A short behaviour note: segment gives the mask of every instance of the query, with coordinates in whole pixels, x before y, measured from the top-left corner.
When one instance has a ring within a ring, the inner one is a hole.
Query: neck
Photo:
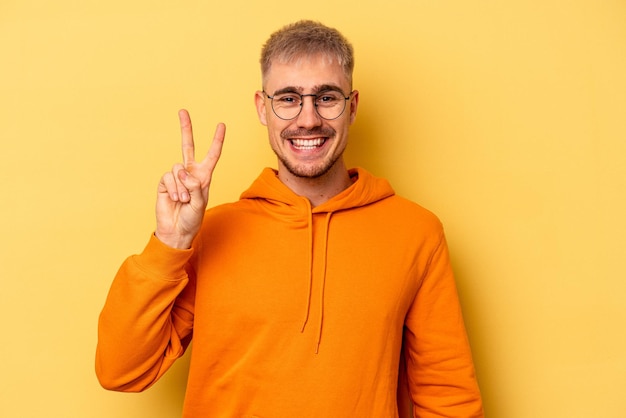
[[[313,207],[319,206],[349,187],[352,183],[347,169],[344,164],[343,160],[338,160],[328,172],[321,176],[315,178],[299,177],[292,174],[284,167],[279,164],[278,177],[284,184],[296,194],[307,198]]]

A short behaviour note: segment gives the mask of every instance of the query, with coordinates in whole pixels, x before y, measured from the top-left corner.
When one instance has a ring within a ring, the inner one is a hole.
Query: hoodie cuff
[[[139,268],[149,274],[160,278],[164,280],[176,281],[184,279],[187,277],[185,266],[193,254],[193,249],[180,250],[168,246],[162,242],[153,234],[152,234],[148,243],[144,249],[143,252],[133,257],[135,262]]]

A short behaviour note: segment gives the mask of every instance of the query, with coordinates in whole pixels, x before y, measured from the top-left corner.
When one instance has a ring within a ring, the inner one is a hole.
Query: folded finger
[[[175,183],[175,190],[176,200],[183,202],[188,202],[190,198],[190,194],[188,189],[183,182],[183,179],[188,175],[185,169],[182,164],[176,164],[172,170],[172,176]]]
[[[173,172],[168,172],[163,175],[159,184],[158,193],[166,193],[172,201],[178,201],[179,199],[178,188]]]

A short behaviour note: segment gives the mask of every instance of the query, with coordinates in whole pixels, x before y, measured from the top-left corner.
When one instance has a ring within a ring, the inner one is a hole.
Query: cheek
[[[345,137],[343,138],[347,138],[353,119],[352,116],[347,116],[341,124],[334,127],[338,135]]]
[[[281,133],[284,131],[285,127],[272,118],[268,119],[266,125],[270,141],[276,143],[282,142]]]

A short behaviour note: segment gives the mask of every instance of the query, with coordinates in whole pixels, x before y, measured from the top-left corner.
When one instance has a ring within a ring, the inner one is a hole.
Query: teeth
[[[320,146],[324,143],[324,139],[318,138],[314,139],[292,139],[291,142],[293,146],[299,149],[312,149]]]

